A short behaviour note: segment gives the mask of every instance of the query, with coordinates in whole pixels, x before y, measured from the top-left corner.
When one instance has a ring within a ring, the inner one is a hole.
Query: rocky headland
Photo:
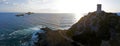
[[[41,37],[41,34],[38,34],[38,39],[39,39],[35,44],[35,46],[120,46],[119,42],[120,44],[120,16],[119,16],[115,13],[109,13],[102,11],[101,13],[91,12],[86,15],[79,20],[78,22],[73,25],[72,26],[72,27],[67,30],[52,30],[48,28],[43,28],[42,30],[46,31],[45,36],[44,34],[44,38]]]

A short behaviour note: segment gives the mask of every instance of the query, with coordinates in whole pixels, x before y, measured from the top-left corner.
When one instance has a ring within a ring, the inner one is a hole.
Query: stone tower
[[[97,11],[95,12],[100,13],[101,13],[102,9],[102,5],[101,4],[97,4]]]

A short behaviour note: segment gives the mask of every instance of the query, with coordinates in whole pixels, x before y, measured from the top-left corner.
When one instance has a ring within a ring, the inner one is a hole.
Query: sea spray
[[[35,31],[32,35],[31,40],[31,46],[32,46],[36,45],[34,44],[38,42],[39,38],[38,38],[40,34],[41,34],[41,35],[45,33],[45,31],[43,30],[39,30]]]
[[[44,33],[44,31],[40,29],[44,26],[38,25],[40,26],[31,27],[27,29],[18,30],[13,32],[8,35],[12,37],[10,38],[15,38],[13,37],[17,38],[18,37],[19,39],[19,41],[17,42],[21,43],[18,45],[23,46],[33,46],[36,41],[37,43],[38,39],[37,40],[38,36],[37,34],[40,33]],[[18,36],[18,35],[19,35],[20,36]],[[21,38],[21,36],[22,36],[22,37]]]

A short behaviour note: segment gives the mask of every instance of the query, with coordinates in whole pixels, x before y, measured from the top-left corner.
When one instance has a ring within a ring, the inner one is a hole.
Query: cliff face
[[[112,46],[116,46],[114,45],[118,46],[119,45],[120,46],[119,42],[120,44],[120,16],[119,16],[115,13],[107,13],[103,11],[102,12],[98,14],[95,12],[89,13],[83,17],[75,24],[68,30],[67,35],[71,37],[72,37],[72,39],[85,45],[96,46],[100,46],[103,40],[105,41],[109,41],[109,44]]]

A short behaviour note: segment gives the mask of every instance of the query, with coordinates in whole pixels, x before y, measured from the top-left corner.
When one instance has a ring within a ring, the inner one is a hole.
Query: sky
[[[0,12],[30,12],[28,11],[33,12],[37,12],[42,13],[40,12],[44,13],[45,12],[46,13],[47,12],[51,13],[49,12],[65,12],[70,13],[68,12],[73,13],[84,13],[91,12],[96,10],[96,6],[98,3],[102,4],[102,10],[109,12],[120,12],[120,0],[0,0]]]

